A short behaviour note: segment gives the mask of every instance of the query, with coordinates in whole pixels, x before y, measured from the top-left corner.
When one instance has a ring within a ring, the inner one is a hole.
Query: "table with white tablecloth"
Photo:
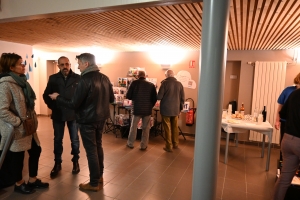
[[[257,132],[263,134],[262,148],[261,153],[261,157],[264,157],[265,137],[267,135],[269,140],[268,147],[268,151],[266,165],[266,171],[270,170],[269,169],[270,156],[272,139],[273,129],[272,125],[268,122],[263,122],[260,124],[253,122],[241,120],[223,119],[221,125],[224,130],[227,134],[226,135],[226,143],[225,156],[224,163],[227,164],[228,155],[229,137],[231,133],[237,133],[235,134],[244,133],[248,131],[248,130],[252,130]]]

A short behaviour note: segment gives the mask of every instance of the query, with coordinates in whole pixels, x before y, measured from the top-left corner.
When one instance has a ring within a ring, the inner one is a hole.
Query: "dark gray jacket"
[[[179,115],[180,111],[182,110],[185,99],[184,88],[183,90],[183,85],[173,77],[169,77],[162,81],[157,97],[157,100],[161,100],[160,103],[160,111],[161,115],[168,116],[175,116]]]
[[[110,108],[109,110],[110,103],[114,103],[114,96],[111,82],[107,76],[99,72],[99,70],[94,70],[86,72],[87,73],[82,72],[80,80],[73,96],[71,100],[68,100],[60,95],[56,98],[58,105],[62,105],[75,110],[76,116],[76,122],[80,124],[89,124],[105,120],[110,116]],[[88,66],[92,68],[98,69],[98,66]]]
[[[147,116],[152,114],[152,109],[156,102],[156,94],[157,96],[156,90],[154,84],[151,83],[147,81],[144,77],[140,77],[139,79],[132,82],[130,86],[126,95],[126,98],[133,101],[133,109],[132,111],[133,115]]]
[[[70,71],[66,79],[65,79],[64,75],[60,72],[57,73],[50,76],[45,90],[43,94],[43,98],[45,103],[47,104],[48,108],[52,110],[52,113],[51,118],[55,120],[62,121],[71,121],[75,120],[75,111],[72,109],[68,108],[64,106],[59,106],[56,104],[57,102],[52,100],[49,96],[49,94],[51,94],[55,92],[59,93],[61,96],[69,100],[71,99],[74,94],[76,88],[78,84],[80,79],[80,75],[76,74],[71,69]]]

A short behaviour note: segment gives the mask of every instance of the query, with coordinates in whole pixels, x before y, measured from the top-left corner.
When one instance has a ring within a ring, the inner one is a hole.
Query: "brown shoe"
[[[173,145],[173,149],[178,149],[178,145],[174,146]]]
[[[99,180],[99,183],[103,183],[103,178],[102,176]]]
[[[165,147],[163,149],[167,152],[172,152],[172,149],[169,149]]]
[[[94,191],[95,192],[99,191],[100,187],[99,189],[99,186],[92,186],[88,183],[84,184],[85,183],[81,183],[79,186],[79,189],[82,190]]]

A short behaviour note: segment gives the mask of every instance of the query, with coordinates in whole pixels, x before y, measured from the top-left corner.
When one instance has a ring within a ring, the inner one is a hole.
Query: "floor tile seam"
[[[223,197],[225,186],[225,179],[227,172],[227,166],[226,164],[225,168],[224,172],[225,170],[224,174],[224,178],[222,188],[221,195],[221,199],[223,199]]]
[[[249,193],[250,194],[262,197],[267,197],[265,195],[261,195],[249,192],[246,192],[247,198]],[[269,196],[268,199],[271,198],[272,193],[270,192],[268,196]]]
[[[110,196],[103,194],[103,195],[111,198],[116,199],[116,198],[120,193],[121,195],[121,191],[122,193],[127,187],[122,187],[122,188],[120,192],[115,196],[113,197],[114,196]],[[115,185],[117,184],[109,183],[111,184],[118,187],[119,188],[121,188],[121,186],[119,185]],[[107,183],[102,189],[102,191],[104,187],[108,185]]]
[[[155,182],[155,184],[153,184],[147,191],[143,191],[147,194],[148,193],[157,182]],[[134,180],[133,182],[126,187],[126,188],[131,189],[133,189],[129,187],[133,184]],[[139,178],[137,177],[135,180],[137,180]]]
[[[147,193],[144,193],[141,198],[142,200],[146,195]],[[117,196],[117,197],[112,200],[119,200],[121,199],[117,198],[121,193]],[[129,189],[131,189],[130,187]]]
[[[148,192],[147,193],[159,196],[163,196],[162,195],[154,193],[149,192],[150,190],[151,192],[151,190],[154,186],[156,184],[152,185],[152,186]],[[170,199],[176,188],[175,186],[173,190],[171,193],[168,198],[168,200],[170,200]],[[167,184],[162,184],[165,185]]]
[[[173,194],[178,186],[180,182],[183,178],[190,165],[194,162],[190,161],[189,165],[187,167],[184,172],[185,173],[182,173],[181,177],[177,183],[173,191],[170,195],[169,200]]]
[[[116,196],[118,196],[124,191],[126,190],[125,189],[126,189],[135,190],[133,188],[129,188],[129,187],[134,181],[132,181],[132,183],[127,186],[126,186],[124,190],[123,189],[121,193]],[[143,192],[145,193],[142,197],[141,199],[145,198],[143,197],[146,196],[146,194],[148,194],[151,189],[153,186],[153,184],[150,189],[149,188],[147,192]],[[138,178],[134,179],[136,180]],[[117,198],[116,197],[116,199],[117,199]]]
[[[131,165],[127,166],[130,167],[137,163],[139,161],[138,160],[134,161]],[[150,165],[146,167],[143,171],[143,172],[151,166],[151,164]],[[152,162],[153,163],[158,159],[158,157],[156,160]]]
[[[176,156],[171,162],[168,166],[169,168],[171,166],[179,155],[178,153]],[[173,153],[171,152],[164,152],[167,153]]]
[[[183,175],[184,175],[190,166],[190,165],[194,163],[193,160],[191,160],[185,169],[183,173]],[[171,164],[170,167],[169,165],[163,173],[164,174],[167,169],[170,168]],[[179,168],[175,167],[173,168],[181,169],[183,168]],[[183,178],[182,176],[181,179]]]

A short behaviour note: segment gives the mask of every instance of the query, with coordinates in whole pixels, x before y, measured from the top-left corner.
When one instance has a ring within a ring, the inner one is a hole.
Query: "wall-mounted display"
[[[157,86],[157,78],[146,78],[146,80],[154,84],[156,88]]]
[[[196,87],[196,83],[193,79],[192,81],[191,75],[188,71],[182,70],[180,71],[179,71],[175,77],[176,79],[182,83],[183,87],[189,88],[191,89],[195,89]]]
[[[128,82],[127,84],[128,78],[119,77],[118,80],[118,85],[116,86],[121,87],[127,87]]]
[[[138,71],[142,71],[140,70],[145,71],[145,68],[135,67],[130,67],[128,72],[128,76],[137,76],[138,75]]]

